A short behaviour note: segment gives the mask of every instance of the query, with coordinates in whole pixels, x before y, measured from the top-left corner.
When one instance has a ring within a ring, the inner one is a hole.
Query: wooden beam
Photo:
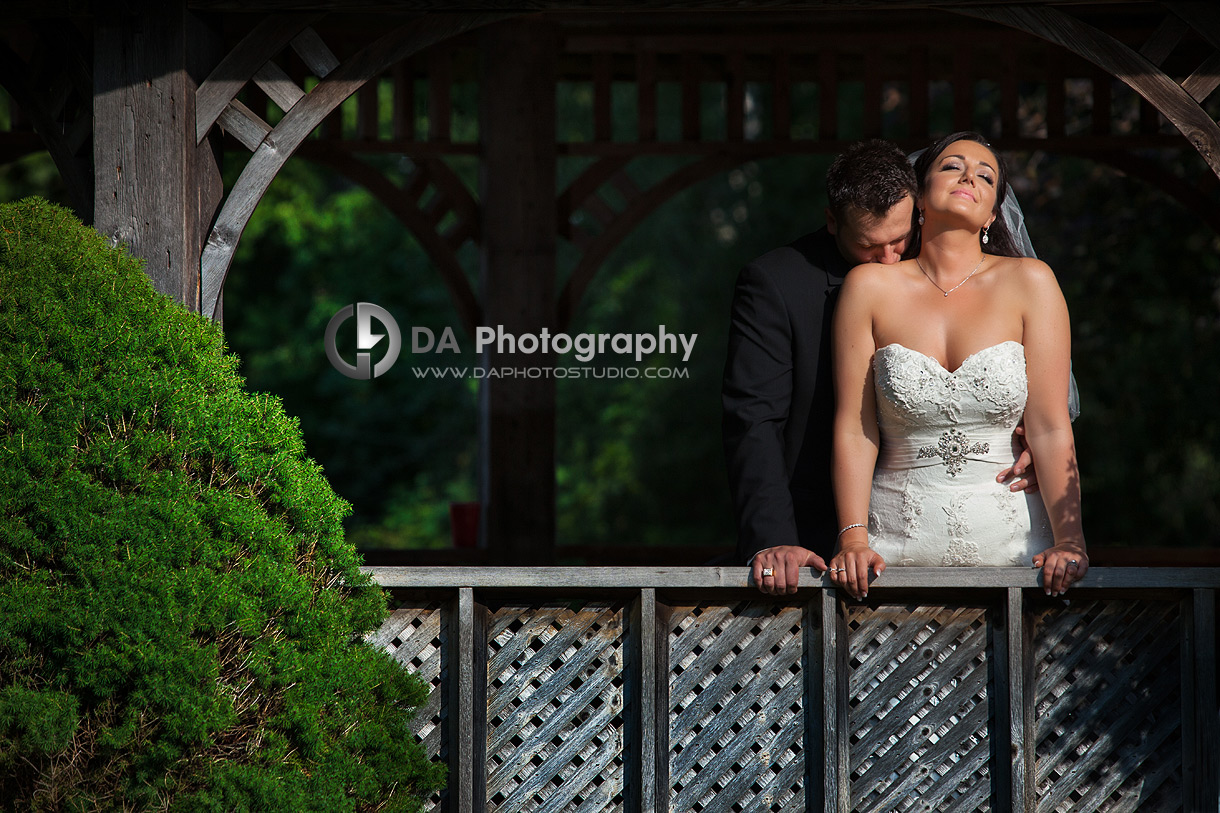
[[[791,109],[792,93],[791,70],[791,54],[786,51],[779,51],[774,55],[773,70],[773,93],[772,97],[773,111],[773,140],[785,142],[791,140]]]
[[[1057,51],[1052,51],[1048,56],[1046,61],[1047,79],[1046,97],[1047,101],[1047,136],[1053,138],[1060,138],[1064,136],[1066,131],[1066,93],[1062,54]]]
[[[1220,127],[1181,86],[1138,53],[1104,33],[1064,13],[1048,7],[970,7],[953,9],[961,13],[1014,27],[1060,45],[1071,52],[1080,55],[1125,83],[1151,102],[1183,133],[1216,174],[1220,177]]]
[[[1168,14],[1140,48],[1140,54],[1159,67],[1169,56],[1189,30],[1189,26],[1176,15]]]
[[[698,142],[701,136],[701,74],[698,53],[683,53],[681,60],[682,79],[681,83],[682,99],[681,103],[682,139],[689,142]]]
[[[314,74],[320,78],[325,78],[339,66],[340,62],[313,28],[307,26],[297,34],[291,41],[292,47]]]
[[[395,141],[415,141],[415,110],[414,77],[409,68],[410,64],[409,60],[401,60],[392,67],[393,96],[392,129]]]
[[[880,138],[882,134],[882,106],[883,102],[882,79],[879,69],[878,61],[874,59],[867,59],[865,63],[863,89],[863,137],[868,138]]]
[[[746,94],[744,54],[738,50],[728,55],[727,66],[726,97],[726,140],[732,142],[745,140],[745,98]]]
[[[1216,654],[1217,630],[1216,624],[1217,594],[1216,589],[1192,589],[1187,617],[1185,651],[1191,657],[1182,666],[1195,690],[1190,700],[1194,706],[1195,735],[1187,745],[1186,765],[1191,766],[1185,772],[1193,799],[1186,809],[1210,810],[1220,808],[1220,726],[1220,714],[1217,707],[1217,658]]]
[[[974,89],[974,72],[973,55],[967,47],[954,50],[953,59],[953,72],[952,89],[954,101],[953,122],[954,129],[960,131],[974,130],[973,115],[975,106]]]
[[[611,55],[603,53],[593,54],[592,65],[592,72],[594,92],[593,110],[594,132],[594,142],[609,142],[613,140],[612,111],[612,74]]]
[[[451,138],[451,94],[452,74],[451,65],[452,57],[448,50],[433,47],[427,55],[429,141],[448,142]]]
[[[821,51],[818,56],[819,122],[817,137],[820,142],[838,139],[838,70],[837,53],[833,50],[828,48]]]
[[[558,35],[548,25],[513,20],[483,30],[479,129],[484,160],[481,175],[482,227],[480,283],[485,325],[512,335],[535,334],[556,328],[554,299],[556,264],[555,194],[557,171],[555,142]],[[531,377],[527,370],[553,367],[554,354],[525,354],[499,344],[484,350],[483,365],[487,370],[508,371],[504,376],[484,378],[480,392],[480,491],[483,514],[480,543],[502,562],[525,565],[549,561],[555,542],[555,382],[552,376]]]
[[[921,44],[911,46],[910,55],[909,87],[910,121],[910,134],[912,138],[925,139],[930,136],[929,112],[930,96],[928,63],[929,59],[928,46]]]
[[[233,136],[244,146],[253,153],[271,131],[271,127],[260,117],[238,100],[234,98],[225,109],[218,120],[223,131]]]
[[[626,675],[625,685],[630,711],[625,722],[628,742],[638,743],[638,747],[627,752],[627,784],[633,790],[629,793],[630,809],[645,813],[655,813],[664,808],[658,802],[657,768],[663,756],[657,741],[667,739],[662,735],[668,724],[666,709],[658,702],[658,686],[668,675],[668,669],[658,668],[658,662],[667,650],[666,632],[659,623],[655,588],[641,588],[632,602],[629,612]]]
[[[1017,63],[1018,55],[1014,50],[1008,50],[1000,58],[1000,69],[1001,73],[1000,88],[1001,134],[1007,137],[1020,137],[1019,94],[1018,69]]]
[[[1030,0],[906,0],[768,0],[754,4],[733,0],[658,0],[654,3],[635,0],[599,0],[575,4],[568,0],[466,0],[453,6],[465,11],[518,12],[557,11],[568,12],[633,12],[743,10],[755,5],[768,10],[813,11],[879,11],[887,9],[914,10],[986,6],[1024,5]],[[375,13],[429,12],[451,7],[434,0],[311,0],[310,7],[342,12]],[[263,12],[281,12],[302,7],[302,0],[189,0],[193,9],[213,11]],[[82,0],[13,0],[30,15],[45,6],[71,8],[83,4]],[[1102,0],[1059,0],[1058,5],[1096,5]],[[1142,0],[1111,0],[1107,5],[1133,4]]]
[[[656,55],[650,52],[640,52],[636,57],[637,113],[638,141],[643,142],[652,142],[657,140],[657,114]]]
[[[1214,48],[1220,49],[1220,14],[1215,3],[1209,1],[1191,0],[1186,2],[1168,2],[1162,3],[1201,36]]]
[[[382,587],[427,588],[457,588],[464,587],[505,589],[528,588],[587,590],[592,589],[633,589],[644,587],[703,590],[727,588],[757,590],[749,567],[691,566],[655,567],[507,567],[462,566],[394,567],[363,567]],[[1041,591],[1041,570],[1027,567],[890,567],[870,583],[869,592],[918,588],[982,591],[1012,588]],[[1090,589],[1220,589],[1220,566],[1169,566],[1165,567],[1090,567],[1087,575],[1072,587],[1072,591]],[[828,588],[833,601],[837,589],[826,573],[807,567],[800,571],[798,588]],[[1150,557],[1150,549],[1139,550],[1141,561]]]
[[[1091,128],[1093,135],[1102,136],[1108,135],[1111,129],[1112,107],[1112,99],[1111,76],[1103,71],[1094,71],[1092,78],[1092,95]]]
[[[1220,50],[1206,59],[1182,84],[1183,89],[1197,102],[1202,103],[1220,84]]]
[[[380,105],[379,83],[381,78],[375,76],[363,85],[357,93],[357,128],[356,139],[360,141],[374,142],[379,139],[380,119],[379,111]]]
[[[268,60],[285,47],[304,28],[321,15],[300,13],[273,16],[262,20],[225,55],[199,86],[196,99],[196,140],[201,142],[227,106]]]
[[[306,94],[286,72],[273,62],[267,61],[254,74],[253,79],[260,89],[282,110],[287,112]]]
[[[196,143],[196,83],[188,68],[193,58],[187,52],[198,43],[213,43],[202,23],[187,12],[185,0],[133,0],[123,6],[124,14],[105,4],[95,19],[95,90],[94,108],[95,224],[98,230],[127,245],[132,254],[142,258],[156,288],[193,310],[200,310],[200,250],[219,197],[219,167],[212,143]]]

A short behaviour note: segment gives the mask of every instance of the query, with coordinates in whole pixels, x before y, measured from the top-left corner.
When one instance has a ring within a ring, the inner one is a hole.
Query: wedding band
[[[1078,561],[1074,559],[1070,559],[1072,560],[1069,560],[1069,565],[1074,566],[1078,565]]]
[[[773,568],[762,568],[762,576],[764,577],[773,576]]]

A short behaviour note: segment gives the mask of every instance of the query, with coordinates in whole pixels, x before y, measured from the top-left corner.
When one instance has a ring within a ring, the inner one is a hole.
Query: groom
[[[908,245],[917,182],[908,158],[895,144],[875,139],[852,144],[832,162],[827,174],[826,226],[755,260],[740,272],[734,293],[723,387],[723,437],[739,533],[737,554],[742,563],[752,562],[755,582],[764,593],[784,594],[796,591],[801,567],[811,566],[825,572],[836,542],[836,519],[830,473],[831,439],[834,410],[830,330],[838,289],[849,269],[864,262],[896,263]],[[1018,477],[1022,473],[1023,460],[1011,472]]]

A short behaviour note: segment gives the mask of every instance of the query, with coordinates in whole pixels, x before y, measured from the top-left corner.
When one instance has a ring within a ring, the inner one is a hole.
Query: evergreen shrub
[[[0,207],[0,810],[201,810],[205,811],[412,810],[443,781],[443,767],[428,762],[408,728],[411,713],[427,696],[423,683],[361,640],[385,615],[385,594],[358,570],[359,558],[343,535],[341,520],[348,509],[304,452],[300,430],[274,397],[248,394],[217,327],[155,292],[137,262],[58,206],[31,198]]]

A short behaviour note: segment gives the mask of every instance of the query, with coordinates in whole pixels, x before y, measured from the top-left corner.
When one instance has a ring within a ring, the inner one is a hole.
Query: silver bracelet
[[[859,527],[862,528],[867,528],[866,524],[862,523],[854,523],[846,526],[839,531],[837,537],[841,537],[843,533],[851,529]]]

